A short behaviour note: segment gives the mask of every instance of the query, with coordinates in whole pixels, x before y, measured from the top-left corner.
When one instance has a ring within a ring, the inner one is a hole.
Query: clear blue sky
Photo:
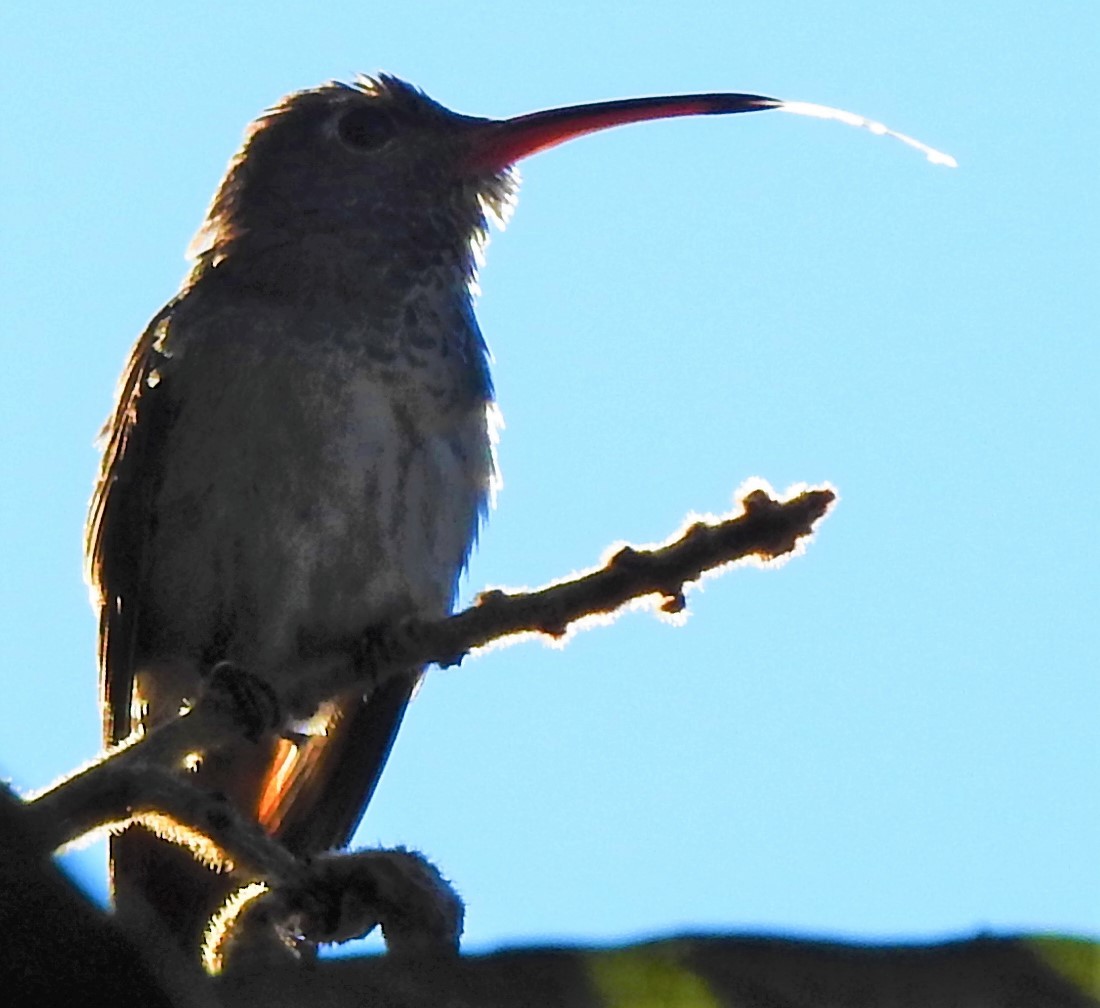
[[[1097,161],[1100,7],[1089,3],[962,5],[935,0],[825,4],[408,4],[315,3],[46,5],[16,1],[0,15],[5,245],[2,339],[5,735],[0,768],[20,788],[41,787],[97,750],[93,620],[80,578],[81,524],[97,458],[92,445],[129,345],[184,274],[183,250],[247,121],[287,91],[362,71],[391,70],[458,111],[499,116],[585,100],[670,91],[746,90],[836,105],[869,115],[956,155],[958,171],[933,166],[901,145],[841,126],[775,114],[640,125],[582,140],[529,161],[517,215],[490,247],[478,315],[496,356],[505,485],[464,589],[537,583],[594,563],[612,540],[662,540],[689,510],[721,511],[744,478],[834,483],[842,500],[807,553],[777,570],[739,569],[694,594],[682,628],[635,612],[558,650],[527,643],[430,676],[406,723],[359,842],[418,846],[435,859],[467,898],[469,947],[543,938],[608,939],[694,927],[893,938],[1022,928],[1100,934],[1100,555],[1093,511],[1100,496]],[[90,890],[104,891],[101,847],[68,862]]]

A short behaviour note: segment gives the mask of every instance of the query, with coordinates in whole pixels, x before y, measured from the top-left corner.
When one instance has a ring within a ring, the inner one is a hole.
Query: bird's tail
[[[256,813],[262,826],[294,853],[307,856],[348,844],[373,794],[421,672],[412,669],[408,673],[392,677],[365,699],[357,698],[341,703],[326,734],[297,741],[280,741],[260,790]]]

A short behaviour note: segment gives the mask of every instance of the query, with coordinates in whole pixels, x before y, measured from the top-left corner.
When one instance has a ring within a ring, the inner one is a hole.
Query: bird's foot
[[[208,693],[212,691],[231,711],[243,734],[249,741],[257,741],[267,733],[278,728],[282,722],[281,709],[278,697],[267,682],[230,661],[221,661],[214,665],[206,675],[205,687]]]

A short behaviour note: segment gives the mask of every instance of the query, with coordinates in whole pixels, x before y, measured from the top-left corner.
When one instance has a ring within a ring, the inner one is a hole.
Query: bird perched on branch
[[[194,265],[180,292],[155,316],[131,353],[105,433],[105,452],[87,526],[87,562],[98,608],[104,730],[109,745],[178,715],[215,663],[230,661],[268,686],[283,703],[303,666],[353,646],[363,630],[411,615],[435,618],[448,612],[494,482],[492,392],[485,345],[473,314],[472,285],[489,218],[504,218],[515,194],[514,162],[571,138],[623,123],[663,117],[779,108],[782,103],[762,96],[721,94],[621,100],[493,120],[454,114],[399,79],[382,76],[293,93],[250,125],[190,250]],[[347,845],[370,798],[422,669],[414,668],[369,692],[335,697],[316,711],[287,710],[284,737],[196,755],[189,768],[198,786],[225,795],[297,854],[308,855]],[[114,899],[121,915],[152,914],[184,947],[193,950],[231,883],[137,824],[111,840]]]

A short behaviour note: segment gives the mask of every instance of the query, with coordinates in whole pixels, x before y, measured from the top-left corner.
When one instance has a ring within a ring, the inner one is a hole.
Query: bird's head
[[[379,254],[409,245],[427,254],[433,249],[461,246],[485,228],[487,214],[503,216],[514,193],[514,183],[506,165],[488,172],[468,168],[469,138],[486,120],[454,114],[408,84],[393,77],[361,78],[351,85],[333,83],[289,95],[248,126],[242,146],[232,160],[190,251],[196,257],[212,254],[217,260],[236,247],[328,238],[364,254]]]
[[[776,100],[754,95],[701,95],[630,99],[561,108],[500,120],[456,114],[396,77],[381,75],[347,84],[333,83],[291,94],[250,125],[190,250],[195,257],[224,258],[237,246],[327,242],[374,258],[402,253],[430,267],[449,254],[465,256],[484,238],[488,219],[506,220],[516,191],[515,163],[527,156],[585,134],[629,122],[674,116],[749,111],[778,107]]]

